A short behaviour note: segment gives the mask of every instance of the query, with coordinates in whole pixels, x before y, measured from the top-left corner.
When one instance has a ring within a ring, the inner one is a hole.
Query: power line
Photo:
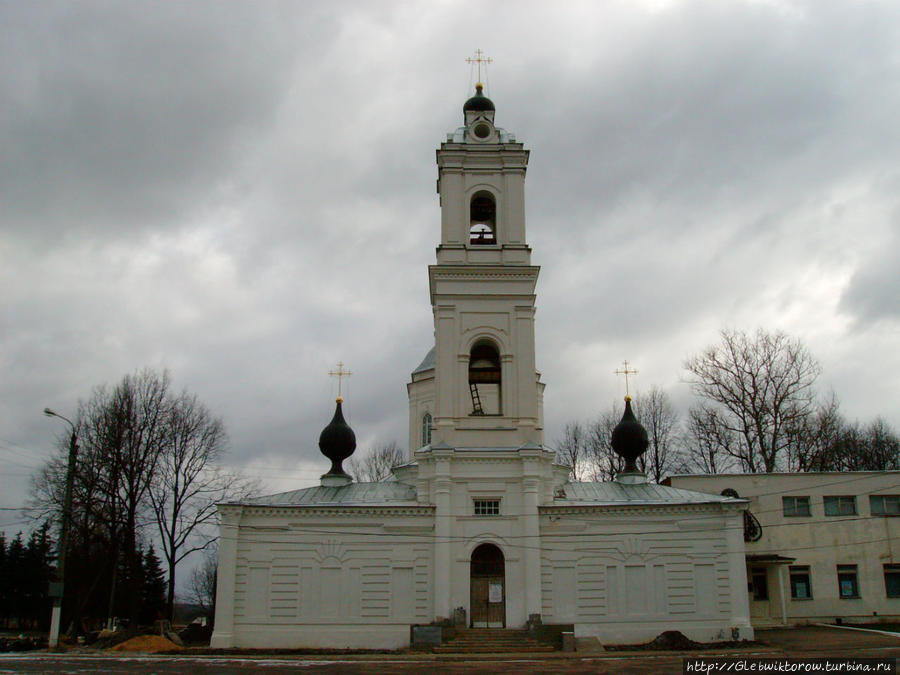
[[[488,532],[474,536],[462,535],[410,534],[375,532],[349,532],[338,530],[293,527],[290,531],[308,534],[322,534],[340,537],[347,536],[373,536],[381,539],[404,538],[411,544],[457,543],[477,541],[485,536],[494,535],[506,545],[511,548],[546,551],[552,550],[546,546],[536,546],[512,543],[508,540],[533,538],[525,535],[519,535],[504,537]],[[838,544],[817,545],[798,547],[782,547],[775,549],[755,549],[748,553],[779,553],[856,546],[888,542],[893,543],[897,540],[887,537],[873,539],[842,542]],[[281,545],[298,542],[287,539],[265,539],[254,538],[245,540],[246,543],[259,544],[276,544]],[[562,533],[552,536],[556,539],[567,538],[577,538],[584,539],[588,536],[603,537],[608,539],[609,535],[605,533],[598,533],[594,535],[586,535],[582,533]],[[679,534],[675,529],[665,531],[623,531],[620,535]],[[340,539],[343,545],[357,545],[370,544],[371,540],[352,540]],[[220,535],[220,541],[240,541],[239,537]],[[721,531],[744,529],[740,527],[721,527]],[[544,534],[537,537],[543,538],[551,535]],[[586,542],[593,546],[595,542]]]

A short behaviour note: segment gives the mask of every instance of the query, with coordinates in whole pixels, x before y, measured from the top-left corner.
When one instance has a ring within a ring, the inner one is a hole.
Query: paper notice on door
[[[501,583],[493,583],[493,582],[489,584],[489,597],[488,599],[490,603],[498,603],[502,602],[503,598],[503,592]]]

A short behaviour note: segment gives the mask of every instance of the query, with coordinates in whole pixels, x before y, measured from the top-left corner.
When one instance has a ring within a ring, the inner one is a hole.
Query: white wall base
[[[214,632],[211,641],[211,648],[277,648],[282,649],[305,648],[360,649],[400,649],[410,646],[410,624],[328,624],[324,625],[300,624],[289,626],[247,624],[236,626],[235,635]]]
[[[574,629],[576,638],[596,637],[602,644],[638,644],[651,641],[665,631],[677,630],[690,639],[699,642],[729,641],[735,639],[732,633],[732,627],[737,629],[737,640],[752,640],[754,636],[753,628],[749,624],[737,625],[725,624],[720,621],[697,621],[668,620],[664,621],[646,621],[598,623],[576,623]]]

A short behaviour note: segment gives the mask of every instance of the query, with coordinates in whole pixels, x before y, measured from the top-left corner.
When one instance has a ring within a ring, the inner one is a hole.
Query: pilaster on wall
[[[746,568],[745,548],[743,538],[743,511],[731,515],[726,521],[728,551],[727,555],[729,570],[732,625],[741,631],[740,639],[753,639],[753,630],[750,623],[748,590]]]
[[[540,555],[541,545],[538,509],[541,486],[541,480],[537,477],[528,477],[523,480],[523,528],[525,591],[526,616],[541,613],[542,590],[541,585],[541,562]]]
[[[234,646],[234,609],[237,554],[237,545],[242,508],[238,506],[219,506],[221,520],[218,550],[218,560],[215,621],[215,630],[210,643],[213,648],[229,648]]]
[[[434,567],[435,572],[434,585],[434,609],[436,618],[449,618],[451,614],[451,538],[452,534],[451,499],[452,481],[450,475],[450,458],[453,450],[432,450],[435,459],[434,466],[433,492],[435,503],[435,530]]]

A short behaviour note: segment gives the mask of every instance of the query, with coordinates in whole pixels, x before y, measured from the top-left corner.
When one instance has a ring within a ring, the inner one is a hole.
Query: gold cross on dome
[[[475,49],[475,58],[469,57],[465,60],[470,64],[477,63],[478,71],[478,83],[482,82],[481,71],[482,63],[486,65],[492,63],[492,58],[486,57],[481,49]]]
[[[629,365],[627,360],[623,360],[624,369],[616,369],[615,374],[625,376],[626,390],[626,396],[630,398],[629,387],[629,380],[628,376],[631,374],[638,374],[639,371],[635,369],[629,369]]]
[[[342,378],[351,376],[353,373],[348,370],[344,370],[344,365],[341,360],[337,365],[337,370],[333,370],[329,371],[329,375],[338,378],[338,400],[342,400]]]

